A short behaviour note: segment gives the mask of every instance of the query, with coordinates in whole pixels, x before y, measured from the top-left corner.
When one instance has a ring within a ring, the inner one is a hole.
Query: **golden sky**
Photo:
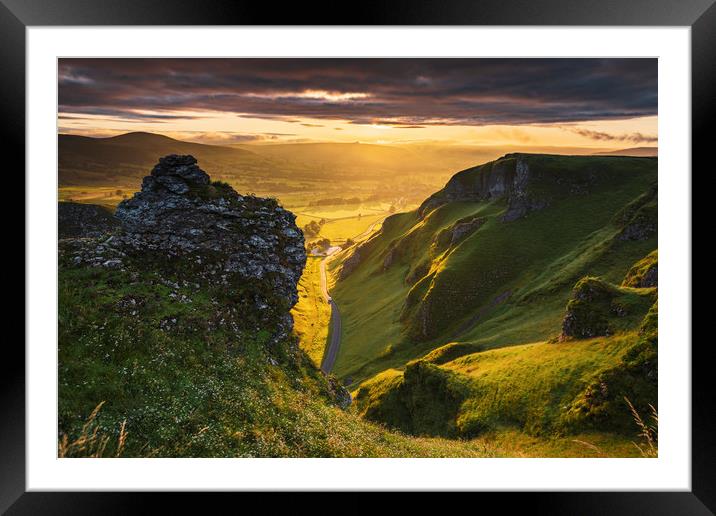
[[[641,59],[258,59],[62,59],[59,66],[59,132],[103,137],[134,131],[154,132],[189,141],[219,144],[256,144],[290,142],[354,142],[386,144],[432,143],[474,145],[570,146],[601,148],[621,148],[657,145],[656,91],[656,60]]]

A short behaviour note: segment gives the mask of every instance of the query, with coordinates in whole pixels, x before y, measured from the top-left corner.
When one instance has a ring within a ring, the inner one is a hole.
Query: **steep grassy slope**
[[[340,278],[331,292],[344,313],[344,334],[335,373],[353,385],[387,368],[403,367],[407,362],[445,344],[456,341],[465,352],[548,339],[557,335],[571,289],[582,276],[593,275],[618,284],[632,264],[656,247],[656,196],[657,162],[653,158],[557,156],[515,154],[456,174],[441,191],[433,195],[416,211],[388,218],[381,233],[358,250],[360,256],[345,274],[336,262],[333,275]],[[347,252],[343,263],[351,263]]]
[[[652,287],[657,284],[658,276],[658,251],[655,250],[644,258],[636,263],[632,267],[628,272],[621,286],[632,287]]]
[[[76,267],[61,257],[59,281],[59,452],[61,456],[184,457],[409,457],[598,456],[594,450],[570,439],[534,439],[520,432],[490,435],[469,441],[410,436],[384,428],[336,405],[334,384],[323,376],[295,343],[285,342],[267,348],[265,333],[248,334],[238,341],[220,327],[221,315],[204,290],[162,282],[152,274],[138,274],[92,267]],[[588,433],[579,437],[613,456],[632,456],[637,452],[628,439]]]
[[[624,372],[627,357],[643,344],[637,334],[629,334],[591,339],[587,341],[554,344],[545,342],[515,346],[466,355],[440,366],[422,360],[410,363],[403,373],[390,369],[365,382],[355,393],[359,413],[367,418],[416,435],[441,435],[451,437],[475,437],[487,432],[512,428],[534,435],[548,435],[558,432],[610,431],[633,435],[636,431],[628,407],[622,398],[613,398],[608,421],[603,415],[597,420],[592,408],[585,410],[586,399],[593,395],[595,384],[597,392],[603,388],[601,378]],[[641,409],[657,400],[639,400]]]
[[[74,267],[63,259],[60,270],[59,293],[59,438],[70,443],[89,433],[82,430],[91,411],[104,402],[88,432],[98,432],[99,439],[109,438],[102,456],[113,456],[119,449],[120,428],[127,434],[120,451],[121,456],[190,456],[213,457],[254,456],[483,456],[493,454],[480,443],[470,444],[435,439],[417,440],[387,431],[337,408],[331,385],[295,345],[265,346],[269,334],[259,332],[238,341],[220,327],[221,315],[202,290],[160,283],[153,275],[140,276],[100,268]],[[83,446],[67,446],[67,455],[88,455],[87,443]],[[217,326],[207,333],[205,325]]]
[[[656,289],[624,289],[593,278],[584,278],[577,283],[567,306],[561,339],[476,352],[468,346],[448,345],[434,351],[422,359],[408,363],[403,371],[389,369],[364,382],[355,393],[356,408],[364,417],[416,435],[437,435],[468,438],[491,432],[512,428],[532,435],[568,434],[589,431],[603,431],[627,434],[635,432],[627,399],[643,414],[657,406],[657,351],[658,343]],[[575,325],[582,330],[572,337],[565,332]]]

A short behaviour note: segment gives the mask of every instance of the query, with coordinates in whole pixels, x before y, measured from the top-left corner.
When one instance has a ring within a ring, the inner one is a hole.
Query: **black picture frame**
[[[315,3],[277,4],[224,0],[61,0],[0,0],[0,100],[5,157],[16,157],[13,173],[17,181],[25,162],[25,30],[29,26],[136,25],[456,25],[691,26],[692,120],[692,168],[708,175],[713,166],[708,166],[712,144],[707,129],[714,121],[716,99],[716,0],[606,0],[596,1],[575,0],[387,1],[352,5],[341,14],[340,5]],[[479,494],[479,502],[500,497],[501,510],[529,504],[531,512],[555,514],[639,514],[660,515],[713,514],[716,509],[716,445],[716,414],[708,342],[701,341],[692,346],[692,492],[525,493]],[[148,510],[148,503],[160,496],[162,504],[169,503],[168,497],[154,494],[90,493],[25,493],[25,356],[18,340],[5,337],[1,365],[2,417],[0,421],[0,510],[12,514],[129,514]],[[193,499],[183,495],[171,497],[185,509],[192,509]],[[23,253],[17,244],[16,259]],[[26,306],[15,299],[17,308]],[[23,180],[18,187],[25,193]]]

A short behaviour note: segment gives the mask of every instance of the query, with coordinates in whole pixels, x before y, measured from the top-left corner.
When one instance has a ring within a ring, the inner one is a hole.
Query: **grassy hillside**
[[[194,266],[183,260],[167,263],[123,255],[121,268],[85,266],[74,248],[88,241],[61,240],[59,266],[59,456],[233,457],[238,456],[363,457],[640,456],[631,442],[637,432],[625,395],[644,417],[657,402],[657,225],[656,160],[647,158],[540,156],[518,154],[461,172],[416,210],[387,217],[376,234],[366,235],[330,262],[331,292],[343,315],[343,336],[335,374],[356,388],[354,405],[347,409],[338,378],[324,375],[316,367],[325,344],[328,311],[319,294],[318,259],[309,259],[300,284],[294,335],[277,337],[253,299],[253,283],[240,282],[234,291],[214,282],[193,282]],[[352,213],[356,208],[338,205],[330,209]],[[276,291],[260,284],[261,295]],[[326,206],[313,204],[319,217]],[[287,296],[271,300],[281,307]]]
[[[637,454],[629,439],[599,434],[583,434],[578,440],[599,445],[600,452],[571,438],[535,438],[518,431],[485,435],[469,440],[409,436],[363,419],[358,414],[338,408],[332,382],[324,377],[295,343],[285,342],[267,348],[265,333],[248,334],[238,341],[218,325],[221,316],[205,290],[158,281],[152,274],[72,265],[67,255],[60,258],[59,293],[59,455],[65,457],[383,457],[599,456],[603,452],[622,457]],[[217,325],[212,331],[206,331],[206,325]]]
[[[628,353],[641,343],[636,332],[622,335],[556,344],[543,342],[509,347],[469,354],[441,365],[432,364],[428,359],[410,363],[404,371],[388,370],[363,383],[355,394],[358,412],[365,417],[417,435],[437,435],[468,438],[489,432],[513,428],[531,435],[547,435],[568,430],[610,430],[633,434],[635,430],[628,407],[623,399],[616,400],[615,419],[605,426],[574,415],[569,409],[577,405],[592,381],[602,375],[621,368]],[[643,405],[657,400],[641,400]]]
[[[387,218],[381,233],[359,249],[360,263],[348,274],[342,274],[339,261],[334,262],[333,275],[338,279],[331,292],[344,314],[342,345],[334,373],[354,385],[387,368],[402,368],[408,362],[448,343],[457,343],[464,352],[546,340],[559,334],[565,306],[578,279],[591,274],[618,285],[631,265],[656,247],[656,199],[657,161],[650,158],[533,155],[512,155],[456,174],[442,191],[435,194],[416,211]]]
[[[584,278],[577,283],[566,309],[563,335],[551,341],[483,350],[452,344],[437,349],[421,359],[408,363],[404,370],[389,369],[362,383],[354,394],[357,411],[366,418],[412,434],[469,438],[510,428],[531,435],[560,435],[591,431],[609,432],[627,435],[635,430],[629,402],[642,414],[657,406],[657,351],[658,343],[656,289],[624,289],[593,278]],[[569,320],[584,330],[574,337],[565,334]]]

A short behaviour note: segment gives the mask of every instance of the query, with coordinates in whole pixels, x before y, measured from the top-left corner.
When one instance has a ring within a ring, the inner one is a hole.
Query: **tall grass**
[[[643,441],[642,445],[633,443],[644,458],[654,458],[658,457],[658,414],[656,409],[653,405],[649,404],[651,413],[645,422],[629,399],[625,396],[624,398],[629,407],[633,417],[634,421],[640,430],[639,435]]]
[[[641,445],[632,441],[632,443],[638,450],[643,458],[658,458],[658,414],[656,408],[651,404],[649,404],[651,413],[649,417],[649,422],[644,420],[629,399],[625,396],[624,398],[629,408],[635,423],[640,430],[639,435],[643,441]],[[597,446],[584,440],[572,439],[572,441],[591,449],[602,457],[606,457],[605,453]]]
[[[58,445],[58,458],[74,458],[78,457],[97,458],[105,457],[107,451],[107,447],[111,440],[111,437],[100,433],[100,426],[97,421],[97,417],[105,401],[101,401],[93,410],[88,417],[80,432],[79,436],[71,441],[67,434],[63,434],[59,440]],[[119,433],[115,449],[114,457],[119,457],[122,453],[127,439],[126,422],[126,418],[120,425]]]

